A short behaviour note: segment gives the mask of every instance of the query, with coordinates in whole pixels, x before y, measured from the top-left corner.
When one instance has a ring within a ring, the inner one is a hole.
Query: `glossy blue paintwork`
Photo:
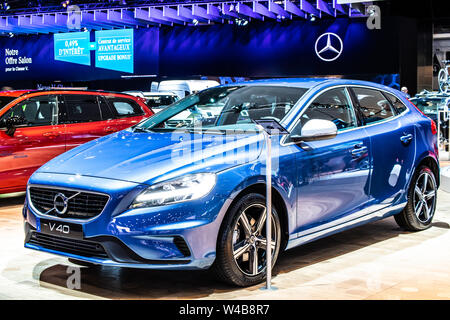
[[[188,259],[186,264],[125,264],[130,267],[172,269],[202,269],[210,267],[214,261],[218,234],[224,216],[235,198],[248,187],[265,183],[265,148],[262,136],[251,133],[230,137],[224,145],[222,135],[179,134],[159,133],[136,133],[126,130],[88,143],[59,156],[42,167],[31,177],[29,184],[88,190],[109,194],[110,199],[103,213],[90,221],[81,221],[85,238],[107,235],[116,237],[142,258],[153,260]],[[273,187],[282,200],[288,237],[288,248],[346,229],[400,212],[407,202],[406,193],[414,170],[423,159],[429,157],[438,163],[436,136],[431,133],[431,121],[415,109],[398,91],[379,85],[362,81],[310,79],[248,81],[245,85],[262,85],[295,86],[309,89],[281,124],[290,130],[302,110],[318,93],[335,86],[366,86],[390,92],[400,98],[408,107],[408,111],[385,122],[340,132],[336,138],[308,143],[310,150],[305,150],[294,144],[286,142],[283,137],[273,137],[274,158]],[[217,183],[208,195],[198,200],[150,208],[130,209],[131,204],[137,195],[150,185],[187,174],[212,171],[217,174]],[[82,257],[25,244],[28,248],[50,252],[105,265],[125,265],[111,260]],[[192,253],[192,257],[184,258],[173,243],[173,235],[184,238]],[[30,225],[38,227],[40,215],[27,203],[24,216]],[[406,134],[413,134],[413,141],[405,147],[399,139]],[[364,146],[366,150],[354,157],[351,152],[357,146]],[[196,145],[194,156],[189,151],[192,145]]]

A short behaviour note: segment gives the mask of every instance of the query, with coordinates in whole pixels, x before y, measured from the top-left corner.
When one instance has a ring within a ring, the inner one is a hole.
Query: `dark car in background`
[[[35,170],[56,156],[84,143],[127,128],[154,114],[143,99],[126,94],[100,91],[73,90],[63,89],[35,91],[37,90],[0,92],[0,194],[19,192],[25,190],[28,179]]]

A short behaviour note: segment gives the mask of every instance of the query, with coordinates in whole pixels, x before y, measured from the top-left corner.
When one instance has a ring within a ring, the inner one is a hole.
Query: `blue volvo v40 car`
[[[162,269],[202,269],[213,268],[221,279],[239,286],[251,285],[263,281],[265,274],[265,249],[267,241],[271,240],[274,263],[283,250],[365,223],[393,215],[401,227],[414,231],[429,228],[435,211],[439,174],[436,128],[434,122],[420,112],[398,91],[372,83],[344,80],[306,79],[256,81],[211,88],[181,100],[132,128],[92,141],[63,154],[40,168],[29,180],[24,210],[26,239],[25,247],[65,256],[76,262],[111,266]],[[254,121],[263,119],[276,120],[290,133],[272,137],[273,226],[270,238],[265,232],[265,142]]]

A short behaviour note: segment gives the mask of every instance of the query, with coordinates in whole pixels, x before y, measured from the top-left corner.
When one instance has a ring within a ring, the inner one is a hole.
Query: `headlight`
[[[198,199],[208,194],[214,186],[216,182],[216,175],[211,173],[202,173],[198,174],[188,175],[181,178],[156,184],[150,187],[136,197],[136,198],[130,208],[150,207],[176,203],[191,200]]]

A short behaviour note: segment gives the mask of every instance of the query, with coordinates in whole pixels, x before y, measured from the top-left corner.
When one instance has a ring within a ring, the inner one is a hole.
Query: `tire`
[[[400,227],[409,231],[419,231],[424,230],[430,227],[435,213],[437,200],[437,185],[435,176],[431,169],[426,166],[421,166],[415,173],[408,192],[408,201],[406,206],[402,212],[394,216],[397,223]]]
[[[265,230],[265,197],[259,194],[251,193],[243,197],[239,200],[230,208],[225,217],[219,232],[215,263],[212,268],[219,280],[226,282],[233,285],[243,287],[250,286],[263,282],[266,276],[265,251],[266,228]],[[273,206],[272,215],[272,239],[275,239],[275,243],[272,249],[272,267],[275,263],[279,254],[281,239],[281,226],[278,214]],[[243,216],[247,217],[247,224],[244,220]],[[245,229],[245,225],[249,226]]]

